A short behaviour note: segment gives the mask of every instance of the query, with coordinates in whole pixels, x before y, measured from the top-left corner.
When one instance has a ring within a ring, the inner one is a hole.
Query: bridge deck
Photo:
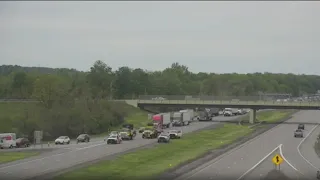
[[[269,109],[267,108],[274,109],[309,109],[311,110],[316,109],[320,109],[320,102],[288,102],[266,101],[224,101],[202,100],[138,100],[136,104],[140,107],[147,106],[183,106],[187,107],[198,106],[204,107],[205,106],[228,107],[238,107],[248,108]]]

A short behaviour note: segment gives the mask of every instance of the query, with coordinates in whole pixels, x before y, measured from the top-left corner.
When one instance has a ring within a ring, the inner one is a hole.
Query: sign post
[[[277,154],[272,158],[272,162],[275,164],[276,168],[278,165],[280,171],[280,165],[283,161],[283,158],[278,154]]]

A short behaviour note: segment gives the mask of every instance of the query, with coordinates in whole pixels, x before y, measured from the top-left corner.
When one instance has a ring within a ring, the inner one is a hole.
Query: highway
[[[79,164],[94,160],[99,159],[118,153],[124,152],[131,149],[140,147],[146,145],[151,144],[157,140],[153,139],[142,139],[141,134],[138,134],[134,140],[130,141],[125,141],[121,144],[117,145],[107,145],[103,140],[103,138],[101,138],[86,144],[87,143],[64,145],[56,146],[56,150],[51,151],[38,156],[26,159],[0,165],[0,179],[10,179],[14,180],[23,179],[30,179],[36,177],[41,176],[45,174],[67,169]],[[205,128],[212,125],[219,124],[216,122],[194,122],[187,126],[174,128],[177,129],[182,129],[183,133],[186,133],[194,131]],[[239,118],[241,116],[227,117],[220,116],[213,119],[220,121],[229,121],[233,119]]]
[[[320,127],[317,125],[305,125],[304,138],[294,138],[293,133],[297,128],[297,124],[281,124],[263,134],[262,134],[240,146],[193,170],[175,179],[179,180],[214,179],[245,180],[261,179],[265,177],[268,172],[275,168],[275,167],[271,160],[276,154],[282,155],[284,160],[280,167],[285,174],[292,179],[316,179],[317,167],[320,167],[320,159],[315,153],[313,147],[318,133],[320,133]],[[319,123],[320,111],[301,111],[293,115],[294,117],[288,121],[297,122],[306,122]]]

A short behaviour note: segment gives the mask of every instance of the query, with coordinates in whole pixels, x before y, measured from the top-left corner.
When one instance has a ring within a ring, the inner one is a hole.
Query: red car
[[[17,139],[16,140],[16,147],[18,148],[25,147],[29,147],[30,145],[30,141],[26,138],[19,138]]]

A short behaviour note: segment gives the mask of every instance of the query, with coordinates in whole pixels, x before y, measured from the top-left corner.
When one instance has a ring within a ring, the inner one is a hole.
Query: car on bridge
[[[301,137],[302,139],[303,135],[303,130],[299,129],[297,129],[294,133],[294,137]]]

